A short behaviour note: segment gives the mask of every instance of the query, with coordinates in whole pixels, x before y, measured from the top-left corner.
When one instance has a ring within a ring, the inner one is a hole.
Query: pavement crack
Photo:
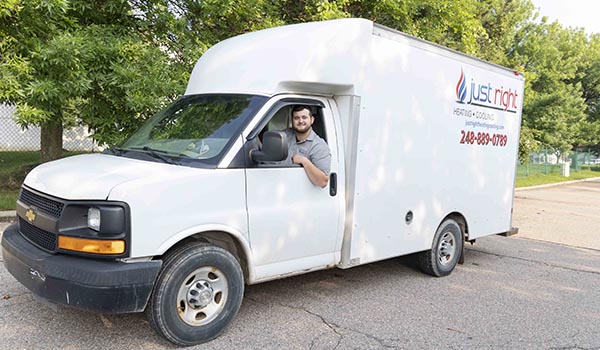
[[[291,309],[304,312],[309,314],[320,319],[322,323],[330,329],[338,338],[337,342],[333,349],[337,349],[341,342],[343,335],[339,333],[336,327],[338,327],[336,324],[328,322],[324,317],[303,307],[289,305],[281,303],[276,302],[272,303],[272,304]],[[251,297],[246,297],[246,299],[250,300],[258,304],[264,305],[268,305],[267,303],[261,302]],[[320,335],[312,339],[309,349],[313,349],[316,344],[316,341],[320,336]]]
[[[337,342],[333,348],[334,350],[338,348],[343,338],[343,335],[339,333],[337,329],[339,326],[333,323],[328,321],[321,315],[316,313],[309,310],[304,307],[298,307],[280,303],[276,303],[277,305],[297,310],[302,311],[320,319],[322,323],[330,329],[338,338]],[[313,346],[314,348],[315,342],[318,337],[315,337],[311,343],[311,350]]]
[[[446,328],[447,330],[458,333],[467,335],[469,334],[465,332],[457,329],[451,328]]]
[[[596,271],[592,270],[582,269],[554,264],[537,260],[524,258],[520,257],[494,253],[489,252],[473,248],[469,248],[469,250],[477,252],[483,254],[512,259],[529,262],[534,263],[542,264],[549,267],[558,268],[571,271],[591,274],[600,275],[600,271]]]
[[[343,337],[343,335],[339,333],[336,327],[338,327],[336,324],[328,322],[324,317],[305,308],[301,307],[297,308],[297,309],[319,318],[323,324],[327,326],[338,338],[337,342],[333,349],[337,349],[340,344]],[[315,337],[311,343],[311,349],[314,345],[314,341],[319,337]],[[286,306],[294,309],[296,307],[292,307],[287,305],[280,305],[282,306]]]
[[[364,336],[368,339],[372,340],[376,342],[382,347],[388,349],[397,349],[397,347],[385,344],[388,340],[379,338],[370,334],[355,330],[349,329],[347,330],[360,334]]]
[[[340,345],[345,335],[339,332],[340,329],[359,334],[364,336],[368,339],[372,340],[379,344],[382,348],[389,349],[399,349],[395,346],[386,344],[390,341],[395,341],[395,339],[382,339],[370,334],[357,330],[341,326],[327,320],[325,317],[306,308],[301,306],[296,306],[275,302],[267,304],[268,303],[261,302],[251,297],[244,297],[247,299],[261,305],[276,305],[295,310],[304,312],[320,319],[322,323],[326,326],[338,337],[338,341],[333,348],[333,350],[337,349]],[[316,340],[322,335],[319,335],[312,340],[309,349],[313,349],[316,345]]]

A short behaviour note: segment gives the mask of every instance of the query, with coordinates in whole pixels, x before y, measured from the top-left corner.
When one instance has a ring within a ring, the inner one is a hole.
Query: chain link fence
[[[25,129],[16,123],[13,116],[16,111],[16,105],[0,104],[0,151],[39,151],[40,147],[41,131],[39,127],[31,126]],[[63,149],[70,151],[99,151],[100,149],[97,143],[93,141],[87,128],[82,126],[71,129],[64,130],[63,135]]]
[[[600,168],[600,159],[597,155],[590,151],[583,152],[579,151],[575,151],[563,156],[556,152],[550,149],[545,149],[539,152],[530,154],[528,164],[519,164],[517,167],[517,177],[524,177],[532,175],[541,174],[549,175],[550,174],[562,174],[563,169],[563,164],[567,163],[571,172]]]

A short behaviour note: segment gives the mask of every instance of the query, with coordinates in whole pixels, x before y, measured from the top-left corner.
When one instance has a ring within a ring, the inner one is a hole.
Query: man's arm
[[[309,159],[301,155],[297,154],[292,157],[292,161],[296,164],[302,165],[310,181],[316,186],[323,188],[327,185],[329,179],[327,175],[313,164]]]

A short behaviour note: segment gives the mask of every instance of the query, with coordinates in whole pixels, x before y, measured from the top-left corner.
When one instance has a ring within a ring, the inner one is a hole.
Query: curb
[[[13,211],[0,211],[0,222],[15,222],[16,220],[16,211],[12,210]]]
[[[595,181],[600,180],[600,177],[597,177],[593,178],[589,178],[577,180],[566,181],[554,183],[525,187],[523,187],[515,188],[515,192],[527,190],[537,189],[551,187],[582,182]]]

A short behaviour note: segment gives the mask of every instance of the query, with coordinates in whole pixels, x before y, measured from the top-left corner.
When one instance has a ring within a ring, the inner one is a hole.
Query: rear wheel
[[[432,249],[418,254],[418,264],[422,271],[433,276],[439,277],[449,275],[455,268],[460,258],[462,251],[463,241],[461,229],[457,222],[452,219],[447,219],[439,226],[433,240]]]
[[[243,296],[244,284],[242,271],[235,257],[223,248],[197,242],[184,246],[172,252],[165,258],[163,267],[157,279],[154,290],[146,311],[150,323],[157,332],[173,343],[186,346],[207,342],[217,337],[228,325],[238,312]]]

